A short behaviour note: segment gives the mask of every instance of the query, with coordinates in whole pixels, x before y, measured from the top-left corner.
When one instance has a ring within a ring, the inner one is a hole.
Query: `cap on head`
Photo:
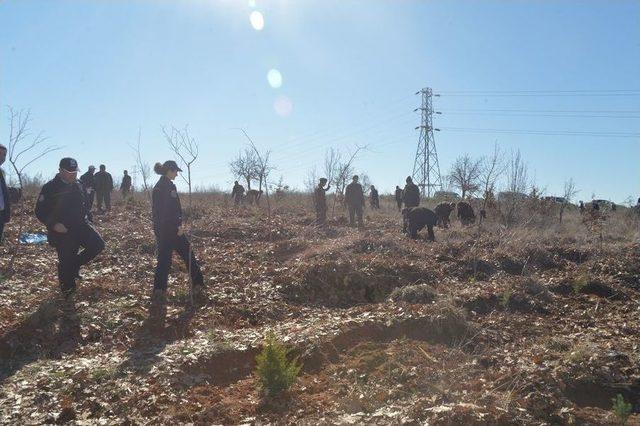
[[[406,178],[406,182],[408,183],[412,182],[412,180],[411,176],[409,176]]]
[[[77,172],[78,170],[78,165],[76,160],[72,158],[68,157],[62,158],[59,164],[59,168],[60,168],[68,172]]]
[[[95,166],[91,165],[88,167],[88,170],[95,170]]]
[[[179,168],[176,162],[172,160],[169,160],[164,162],[163,167],[166,170],[171,170],[175,171],[182,172],[182,169]]]
[[[6,145],[5,147],[3,144],[0,144],[0,150],[5,151],[7,151]]]
[[[319,181],[321,183],[326,183],[327,181],[327,179],[323,177],[324,178],[320,178]]]

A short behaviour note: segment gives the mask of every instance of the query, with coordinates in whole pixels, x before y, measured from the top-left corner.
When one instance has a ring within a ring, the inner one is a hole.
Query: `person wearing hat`
[[[120,188],[123,198],[126,198],[129,194],[131,190],[132,184],[132,180],[130,175],[129,175],[127,170],[124,170],[124,174],[121,183]]]
[[[153,170],[161,176],[154,188],[152,194],[152,206],[153,228],[157,243],[157,263],[154,280],[154,289],[152,299],[154,305],[158,306],[166,303],[166,295],[168,275],[171,264],[173,251],[176,251],[184,261],[190,273],[193,294],[201,297],[204,286],[204,279],[194,254],[191,249],[190,243],[182,229],[182,210],[176,187],[173,182],[181,170],[175,161],[170,160],[163,163],[156,163]]]
[[[95,197],[95,174],[94,176],[95,168],[93,165],[90,165],[87,172],[80,176],[79,180],[80,180],[86,193],[87,205],[87,210],[91,211]]]
[[[4,172],[0,168],[0,245],[2,244],[3,238],[4,225],[10,221],[10,205],[9,192],[5,180],[4,176]],[[5,161],[7,153],[7,149],[4,145],[0,144],[0,165],[2,165]]]
[[[102,238],[90,224],[90,212],[87,207],[86,193],[81,182],[77,180],[78,165],[74,158],[63,158],[59,164],[59,172],[54,178],[43,186],[36,203],[35,216],[47,227],[48,241],[56,250],[58,255],[58,275],[62,294],[67,301],[72,300],[76,289],[76,280],[79,276],[79,269],[96,257],[104,249],[105,244]]]
[[[319,183],[314,192],[314,203],[316,214],[317,219],[316,221],[317,225],[322,226],[326,224],[327,213],[326,192],[330,189],[330,185],[325,188],[324,189],[324,185],[328,182],[326,178],[320,178]]]
[[[419,206],[420,202],[420,192],[418,186],[414,184],[410,176],[406,178],[406,183],[405,187],[403,191],[403,201],[405,208],[415,207]]]
[[[350,226],[355,226],[355,219],[357,218],[358,227],[363,228],[363,211],[365,203],[365,199],[363,189],[359,182],[359,177],[355,174],[352,178],[352,182],[345,188],[345,202],[347,206],[349,214],[349,220]]]
[[[113,180],[111,174],[106,171],[106,166],[103,164],[99,166],[100,171],[95,174],[95,188],[97,200],[97,207],[99,211],[103,212],[103,203],[106,207],[106,209],[108,212],[111,208],[111,193],[114,187]]]

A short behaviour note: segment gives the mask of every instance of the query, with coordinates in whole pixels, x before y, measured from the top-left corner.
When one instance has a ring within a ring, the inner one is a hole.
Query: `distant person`
[[[592,210],[595,211],[599,211],[600,209],[599,203],[598,202],[594,200],[593,202],[592,200]]]
[[[359,182],[359,176],[353,175],[351,184],[348,184],[345,190],[345,202],[347,206],[349,214],[349,222],[350,226],[355,226],[356,218],[357,220],[358,227],[362,228],[364,226],[363,221],[363,214],[365,199],[362,186]]]
[[[59,171],[55,178],[45,184],[42,188],[35,207],[35,212],[37,219],[47,227],[48,241],[56,250],[58,255],[58,276],[64,301],[73,303],[80,268],[96,257],[105,248],[105,243],[101,237],[89,223],[90,213],[87,207],[86,193],[81,182],[76,179],[78,168],[76,160],[72,158],[63,158],[59,164]]]
[[[80,176],[79,180],[80,180],[86,193],[87,205],[88,210],[91,211],[95,197],[95,174],[94,176],[95,168],[93,165],[90,165],[87,172]]]
[[[373,184],[372,186],[371,184],[370,191],[370,204],[373,209],[379,209],[379,195],[378,191]]]
[[[173,182],[181,170],[175,161],[170,160],[163,163],[156,163],[153,170],[161,176],[153,189],[152,198],[152,206],[153,228],[157,243],[157,264],[155,272],[152,302],[155,307],[161,307],[166,301],[166,295],[168,276],[172,261],[172,255],[175,250],[184,261],[190,274],[193,296],[201,297],[204,287],[204,279],[197,261],[182,227],[182,211],[177,189]]]
[[[236,206],[242,203],[243,198],[245,190],[245,188],[237,181],[235,181],[234,184],[232,191],[231,196],[233,199]]]
[[[130,175],[129,175],[127,170],[124,170],[123,174],[124,173],[120,187],[121,192],[123,197],[127,197],[130,194],[132,186],[132,180]]]
[[[3,233],[5,224],[9,222],[11,214],[10,210],[10,206],[9,193],[6,183],[4,175],[4,171],[0,168],[0,245],[4,244],[3,243]],[[7,153],[7,149],[5,146],[0,144],[0,166],[5,162]]]
[[[579,204],[579,210],[581,214],[583,214],[585,210],[585,207],[583,201],[580,201]]]
[[[402,209],[403,191],[399,186],[396,186],[395,193],[395,199],[397,204],[398,210],[399,211],[403,210]]]
[[[406,178],[406,183],[405,187],[403,191],[403,202],[405,208],[415,207],[419,206],[420,202],[420,192],[418,186],[414,184],[410,176]]]
[[[617,206],[616,204],[612,202],[611,205],[611,211],[615,211],[617,210]]]
[[[326,178],[320,178],[319,183],[314,192],[314,205],[316,213],[316,221],[317,225],[322,226],[326,225],[327,213],[326,192],[331,189],[330,185],[325,188],[324,189],[324,185],[328,182]]]
[[[100,165],[99,168],[100,171],[95,174],[94,178],[95,188],[97,200],[97,209],[103,213],[103,203],[106,207],[106,209],[108,212],[111,208],[111,193],[114,187],[112,178],[111,174],[106,171],[106,165]]]

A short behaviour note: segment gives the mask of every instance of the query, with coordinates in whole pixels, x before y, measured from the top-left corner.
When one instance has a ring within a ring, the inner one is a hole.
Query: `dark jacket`
[[[113,182],[112,176],[108,172],[104,171],[100,171],[94,174],[94,180],[95,188],[96,192],[108,192],[112,191],[114,187]]]
[[[314,194],[314,204],[316,211],[326,211],[327,209],[326,198],[326,194],[327,188],[321,187],[316,187]]]
[[[86,190],[95,188],[95,175],[93,172],[87,171],[87,172],[82,175],[81,175],[79,179],[83,186]]]
[[[234,183],[233,189],[231,195],[231,197],[236,198],[241,198],[243,195],[245,191],[245,188],[241,185],[239,184],[235,185]]]
[[[152,211],[154,230],[157,237],[164,236],[173,236],[177,234],[177,230],[182,224],[182,210],[176,187],[172,181],[163,175],[154,187],[152,195]]]
[[[9,222],[11,213],[9,193],[6,184],[3,171],[0,168],[0,185],[4,202],[4,213],[0,219],[5,223]]]
[[[420,203],[420,194],[418,186],[413,183],[407,183],[404,189],[403,194],[403,201],[406,207],[417,207]]]
[[[131,189],[132,180],[130,175],[124,175],[122,179],[121,185],[120,188],[122,190],[127,190]]]
[[[345,203],[352,206],[357,206],[364,205],[365,201],[363,190],[361,184],[355,182],[351,182],[351,183],[347,185],[345,192]]]
[[[35,207],[35,214],[39,221],[48,227],[48,239],[50,243],[55,244],[57,234],[52,229],[53,225],[57,223],[61,223],[67,228],[70,235],[87,224],[90,217],[86,207],[86,197],[84,189],[80,181],[76,181],[72,183],[65,183],[58,174],[56,177],[45,184],[42,188]]]
[[[395,192],[395,198],[397,202],[401,202],[403,198],[403,193],[402,189],[398,188],[397,188]]]

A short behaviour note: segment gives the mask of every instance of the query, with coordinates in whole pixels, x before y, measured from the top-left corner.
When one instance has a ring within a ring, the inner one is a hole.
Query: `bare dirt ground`
[[[566,212],[565,225],[523,225],[508,230],[494,222],[464,228],[455,220],[449,230],[436,229],[436,242],[412,241],[400,233],[400,216],[386,201],[381,212],[366,211],[366,230],[347,228],[342,211],[333,218],[327,230],[316,229],[308,200],[299,198],[275,202],[271,219],[263,209],[235,209],[216,198],[200,196],[187,216],[191,238],[206,277],[208,303],[194,308],[190,305],[187,274],[176,257],[165,321],[152,321],[147,314],[155,261],[148,202],[118,203],[109,214],[95,216],[96,227],[108,243],[105,252],[84,270],[77,298],[78,322],[63,320],[57,301],[56,255],[50,246],[21,246],[15,274],[0,282],[0,421],[4,424],[74,423],[79,424],[234,424],[238,423],[355,424],[616,424],[611,399],[619,394],[640,411],[640,252],[638,222],[626,211],[612,212],[604,224],[602,239],[581,223],[577,211]],[[301,376],[288,393],[277,398],[263,398],[253,374],[256,354],[268,329],[293,348],[303,365]],[[32,199],[22,213],[27,231],[42,229],[31,215]],[[0,251],[4,263],[13,247],[6,244]],[[640,424],[640,415],[634,413],[628,424]],[[8,227],[8,238],[15,238],[15,226]]]

